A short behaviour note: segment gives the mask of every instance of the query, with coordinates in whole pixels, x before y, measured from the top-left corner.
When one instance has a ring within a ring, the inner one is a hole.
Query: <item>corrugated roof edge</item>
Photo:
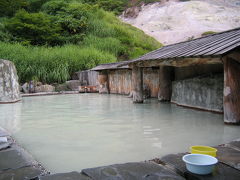
[[[126,64],[124,65],[120,65],[126,61],[122,61],[124,62],[119,62],[111,63],[101,64],[89,70],[94,71],[98,71],[110,69],[127,69],[130,67]]]

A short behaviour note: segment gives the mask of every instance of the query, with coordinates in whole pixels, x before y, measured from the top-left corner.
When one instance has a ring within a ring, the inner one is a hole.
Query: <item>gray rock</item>
[[[39,168],[43,169],[36,160],[34,160],[32,156],[29,153],[19,146],[16,144],[14,143],[10,146],[12,147],[5,150],[1,150],[0,153],[0,172],[3,171],[12,169],[16,169],[29,166],[39,167]]]
[[[83,171],[81,172],[87,175],[93,179],[100,180],[161,180],[165,179],[172,180],[181,180],[185,179],[183,178],[174,172],[161,165],[160,165],[153,163],[148,162],[144,163],[145,162],[141,162],[139,163],[133,163],[119,164],[101,167],[81,170]]]
[[[23,92],[23,89],[21,85],[19,85],[19,91],[22,92]]]
[[[66,83],[62,83],[64,84],[59,84],[55,85],[55,89],[57,92],[64,91],[69,91],[72,89],[69,89]]]
[[[45,176],[41,176],[40,175],[39,180],[90,180],[92,179],[84,175],[77,172],[71,172],[69,173],[61,173],[50,175]]]
[[[24,93],[29,93],[29,84],[28,83],[24,83],[22,86],[22,89]]]
[[[22,167],[24,168],[14,169],[13,169],[0,173],[0,180],[27,180],[35,178],[40,175],[42,174],[42,173],[41,169],[34,167]]]
[[[5,149],[9,147],[10,147],[11,143],[7,142],[5,143],[0,143],[0,150]]]
[[[0,145],[0,150],[3,150],[8,148],[12,146],[10,145],[12,145],[14,141],[12,137],[11,136],[7,136],[7,142],[3,142],[5,143],[1,142]]]
[[[55,87],[51,85],[49,85],[45,84],[47,85],[43,85],[37,86],[35,88],[35,93],[44,92],[54,92],[55,91]]]
[[[0,171],[11,169],[21,168],[22,167],[29,166],[31,165],[31,161],[28,161],[25,157],[24,158],[20,152],[14,149],[9,149],[11,150],[1,151],[0,154]]]
[[[78,91],[79,90],[79,86],[81,86],[81,82],[78,80],[69,80],[71,81],[66,81],[66,84],[68,88],[74,91]]]
[[[18,78],[16,69],[14,65],[11,61],[4,60],[0,60],[0,99],[0,103],[10,103],[19,101],[21,99],[19,87]]]

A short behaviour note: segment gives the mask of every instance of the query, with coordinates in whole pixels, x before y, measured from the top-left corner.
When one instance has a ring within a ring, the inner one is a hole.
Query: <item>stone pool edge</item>
[[[7,138],[7,142],[1,142],[0,145],[0,180],[11,179],[31,179],[38,178],[38,176],[42,176],[46,175],[50,173],[27,151],[20,145],[18,144],[8,131],[1,127],[0,128],[0,136],[1,138],[5,137]]]
[[[56,95],[60,95],[75,94],[80,94],[79,91],[61,91],[57,92],[47,92],[33,93],[22,93],[21,96],[24,97],[28,97],[39,96],[43,96]]]
[[[214,148],[218,148],[218,156],[219,162],[212,174],[205,176],[201,176],[193,174],[187,171],[184,163],[181,159],[183,155],[188,153],[169,154],[162,157],[142,162],[131,162],[123,164],[117,164],[93,168],[84,169],[80,172],[75,172],[50,174],[39,162],[35,160],[33,156],[20,146],[6,130],[0,127],[0,137],[7,137],[8,141],[7,143],[0,143],[0,179],[15,179],[44,180],[62,180],[66,179],[73,180],[77,179],[82,180],[103,180],[111,178],[130,179],[153,179],[170,178],[174,180],[195,179],[203,180],[205,179],[209,180],[222,179],[235,180],[240,179],[240,139],[234,140],[228,143],[219,145]]]

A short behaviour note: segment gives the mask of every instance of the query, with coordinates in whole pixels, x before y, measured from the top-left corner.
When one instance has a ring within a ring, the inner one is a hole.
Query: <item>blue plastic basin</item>
[[[212,172],[215,165],[216,163],[217,165],[218,160],[214,157],[208,155],[198,154],[186,154],[188,155],[184,155],[182,159],[186,164],[186,166],[187,170],[191,172],[196,174],[203,175],[210,174]]]

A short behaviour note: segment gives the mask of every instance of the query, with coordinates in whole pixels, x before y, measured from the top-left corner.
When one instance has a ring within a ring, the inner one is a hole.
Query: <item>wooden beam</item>
[[[164,66],[184,67],[196,65],[207,64],[222,64],[221,58],[217,57],[199,58],[201,57],[197,58],[179,58],[163,59],[149,60],[145,60],[139,61],[129,65],[131,67],[135,66],[144,67]]]
[[[132,92],[131,94],[133,98],[133,103],[143,103],[143,75],[142,68],[135,66],[133,66],[132,69]]]
[[[159,71],[159,85],[158,100],[161,101],[169,101],[171,100],[172,88],[172,82],[174,75],[174,68],[170,66],[160,66]]]
[[[231,58],[239,62],[240,64],[240,52],[238,51],[235,51],[231,52],[231,53],[226,56],[230,58]]]
[[[98,77],[99,87],[99,93],[102,94],[107,94],[109,93],[109,89],[108,76],[108,72],[106,71],[99,71]]]
[[[224,122],[228,124],[240,124],[240,63],[230,57],[225,57],[224,59],[223,57],[224,67]]]

